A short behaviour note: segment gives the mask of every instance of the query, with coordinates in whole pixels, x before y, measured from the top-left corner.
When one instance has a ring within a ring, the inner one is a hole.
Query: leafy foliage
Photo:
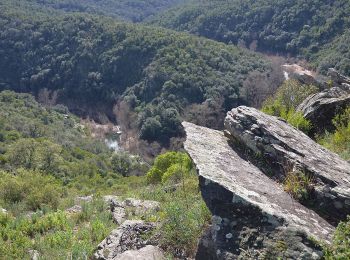
[[[308,133],[311,129],[311,123],[303,117],[301,113],[296,111],[297,106],[307,97],[312,94],[317,92],[317,87],[310,85],[311,86],[301,84],[297,81],[292,80],[288,80],[278,89],[275,95],[267,100],[262,107],[262,111],[266,113],[271,115],[280,117],[284,119],[292,125],[297,128],[306,133]]]
[[[190,158],[187,154],[179,152],[168,152],[158,156],[155,160],[154,164],[147,174],[147,178],[150,183],[157,183],[161,182],[165,183],[170,179],[176,179],[178,180],[183,178],[188,175],[192,168],[192,162]]]
[[[53,12],[75,12],[95,14],[114,17],[120,19],[135,22],[140,22],[158,13],[184,2],[184,0],[117,0],[119,1],[111,0],[55,0],[11,0],[16,4],[24,5],[26,8],[43,9],[46,11],[52,9]]]
[[[336,116],[332,121],[336,129],[334,133],[326,133],[325,136],[321,137],[319,141],[322,145],[331,150],[337,153],[341,156],[346,160],[350,160],[350,108],[347,108],[343,113]]]
[[[164,27],[188,32],[227,43],[237,44],[261,51],[297,55],[310,60],[324,73],[330,67],[335,67],[343,73],[350,74],[349,65],[349,31],[350,21],[348,17],[350,10],[350,3],[346,0],[314,0],[306,2],[301,0],[294,1],[284,0],[250,0],[246,1],[236,0],[219,0],[193,1],[186,5],[182,5],[159,15],[154,19],[153,23]]]
[[[328,247],[326,247],[325,254],[325,259],[329,260],[342,259],[348,259],[350,256],[350,217],[348,217],[347,221],[341,222],[338,226],[336,230],[333,238],[333,242],[332,246]]]
[[[179,152],[167,152],[157,157],[153,166],[147,174],[147,183],[152,182],[154,186],[144,191],[142,196],[148,199],[160,201],[162,205],[162,209],[158,216],[163,224],[156,234],[159,236],[162,247],[173,253],[175,257],[180,257],[184,255],[193,256],[195,252],[199,238],[205,226],[209,224],[210,218],[210,213],[202,199],[198,186],[198,178],[192,166],[192,162],[190,158],[187,154]]]

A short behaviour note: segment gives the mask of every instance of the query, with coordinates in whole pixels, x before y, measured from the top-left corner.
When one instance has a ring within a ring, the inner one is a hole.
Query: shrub
[[[350,108],[347,108],[343,113],[336,115],[334,119],[332,120],[333,124],[336,128],[335,133],[327,133],[319,139],[319,143],[331,150],[337,153],[341,156],[346,160],[350,160]]]
[[[42,175],[41,173],[28,171],[23,169],[19,170],[17,175],[12,175],[8,173],[2,173],[1,176],[2,182],[0,185],[0,197],[3,201],[9,205],[20,202],[25,204],[27,210],[34,210],[41,209],[46,206],[53,209],[57,209],[59,202],[61,196],[63,191],[58,182],[53,178],[49,176]]]
[[[169,249],[173,252],[183,252],[187,255],[192,255],[195,251],[198,240],[205,226],[208,222],[210,218],[210,214],[203,201],[196,200],[192,197],[188,197],[187,199],[180,201],[174,197],[174,201],[171,201],[166,204],[164,210],[165,218],[161,234],[161,242],[163,246]]]
[[[189,174],[189,173],[192,168],[192,162],[190,158],[187,154],[179,152],[168,152],[158,156],[155,160],[153,167],[148,171],[147,175],[147,179],[150,183],[154,183],[165,182],[172,177],[178,180],[180,176],[184,176]]]
[[[263,112],[267,114],[280,117],[284,119],[289,123],[300,130],[307,134],[310,132],[312,126],[310,121],[306,120],[300,112],[296,112],[298,105],[306,98],[310,95],[317,92],[317,87],[310,85],[303,85],[297,81],[292,80],[288,80],[280,87],[275,95],[264,102],[262,109]]]
[[[330,247],[326,247],[325,252],[325,257],[327,260],[346,259],[350,259],[350,217],[349,215],[347,221],[341,222],[338,226],[335,232],[333,239],[333,243]]]

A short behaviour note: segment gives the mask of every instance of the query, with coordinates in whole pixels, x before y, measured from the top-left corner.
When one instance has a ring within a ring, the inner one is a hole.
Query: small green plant
[[[350,106],[343,113],[336,115],[332,121],[336,129],[334,133],[327,133],[322,137],[318,140],[320,144],[333,151],[337,153],[346,160],[350,160]]]
[[[350,259],[350,217],[349,215],[347,221],[341,222],[339,224],[334,234],[333,240],[333,244],[330,246],[326,246],[324,247],[325,255],[325,259],[328,260],[349,259]]]
[[[292,195],[295,199],[302,201],[305,201],[309,199],[309,195],[313,187],[313,181],[312,177],[305,173],[301,171],[297,170],[298,171],[289,171],[286,176],[284,180],[284,187],[285,191]]]

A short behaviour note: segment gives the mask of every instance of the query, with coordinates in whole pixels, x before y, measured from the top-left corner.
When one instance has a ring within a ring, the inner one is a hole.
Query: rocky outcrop
[[[103,196],[103,200],[107,203],[112,214],[113,221],[119,225],[123,223],[127,218],[134,216],[142,216],[154,213],[160,210],[160,203],[155,201],[144,200],[140,200],[131,198],[125,199],[124,201],[120,200],[117,196]]]
[[[259,257],[269,259],[318,259],[322,257],[321,249],[312,242],[311,236],[327,243],[331,241],[333,227],[316,213],[297,202],[276,182],[267,176],[258,168],[241,157],[241,155],[232,149],[229,138],[225,137],[222,132],[194,125],[184,121],[183,125],[187,134],[187,138],[184,146],[196,165],[199,176],[199,183],[203,198],[213,215],[213,223],[200,242],[196,259],[258,259]],[[259,125],[246,128],[251,125],[249,119],[244,125],[240,125],[241,136],[253,149],[258,150],[255,146],[255,141],[249,137],[255,135],[249,131],[259,131]],[[273,145],[278,141],[270,137],[269,143]],[[243,133],[246,129],[250,133]]]
[[[316,211],[330,213],[333,220],[344,219],[350,212],[350,164],[342,159],[337,155],[329,151],[316,143],[306,135],[288,124],[279,118],[267,115],[253,108],[243,107],[238,107],[229,112],[225,120],[225,127],[230,137],[240,142],[245,147],[266,163],[265,168],[278,179],[283,181],[284,177],[289,172],[298,171],[312,177],[313,192],[311,195]]]
[[[333,84],[337,85],[342,88],[346,90],[350,91],[350,78],[345,76],[341,74],[333,68],[330,68],[328,71],[328,75],[332,81]]]
[[[127,220],[118,228],[112,231],[110,235],[104,240],[100,243],[94,255],[94,259],[103,259],[107,260],[112,259],[114,260],[119,259],[137,259],[152,260],[165,259],[165,258],[161,250],[157,247],[153,245],[155,241],[147,240],[145,235],[149,234],[155,227],[155,224],[151,223],[146,223],[142,221],[134,220]],[[136,258],[141,257],[143,258]]]
[[[314,85],[323,88],[324,86],[324,81],[319,79],[316,77],[316,73],[306,69],[301,66],[297,64],[286,64],[282,66],[283,72],[284,70],[286,80],[291,79],[297,80],[303,84],[310,85]]]
[[[333,131],[334,127],[332,123],[332,119],[338,114],[343,112],[346,108],[350,106],[350,87],[348,91],[347,91],[339,87],[335,87],[322,91],[322,92],[311,95],[307,98],[298,106],[297,111],[301,112],[306,119],[310,120],[313,126],[315,133],[322,133],[326,130]]]

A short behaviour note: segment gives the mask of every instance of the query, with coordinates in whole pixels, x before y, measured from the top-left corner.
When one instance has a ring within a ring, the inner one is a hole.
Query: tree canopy
[[[271,53],[296,56],[310,60],[324,73],[330,66],[335,67],[344,73],[350,74],[349,63],[349,55],[350,51],[348,43],[350,23],[349,15],[350,11],[350,2],[346,0],[313,0],[309,1],[297,0],[293,1],[287,0],[249,0],[245,1],[239,0],[216,0],[212,1],[193,1],[186,5],[182,5],[158,15],[151,23],[180,31],[184,31],[203,36],[223,42],[242,45],[255,50]]]

